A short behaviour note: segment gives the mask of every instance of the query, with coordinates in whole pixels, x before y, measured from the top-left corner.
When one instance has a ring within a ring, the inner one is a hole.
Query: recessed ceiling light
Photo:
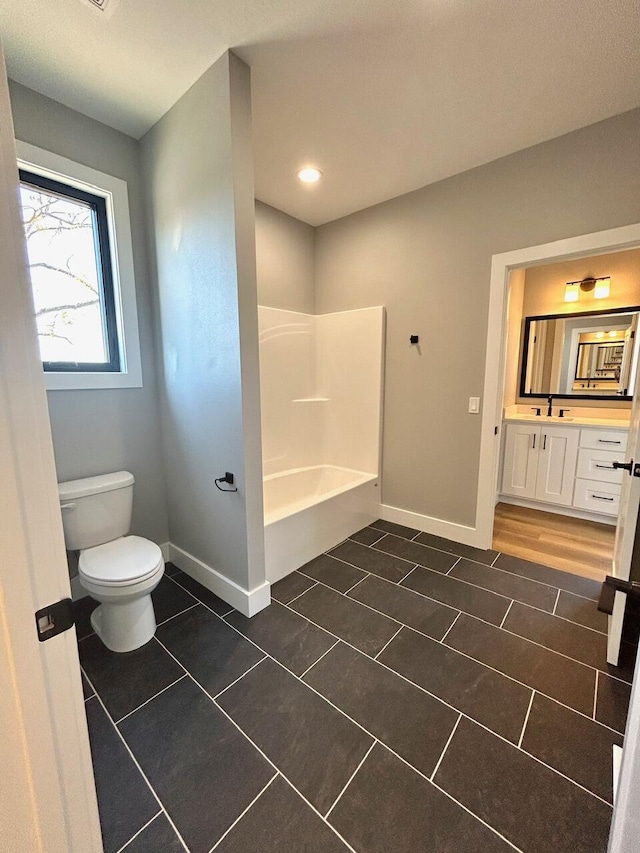
[[[301,182],[310,184],[317,183],[321,179],[322,175],[321,171],[314,167],[306,167],[297,171],[297,175]]]

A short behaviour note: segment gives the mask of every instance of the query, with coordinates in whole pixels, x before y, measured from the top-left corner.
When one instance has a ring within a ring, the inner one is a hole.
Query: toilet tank
[[[130,531],[134,478],[131,473],[124,471],[58,483],[66,550],[82,550],[112,541],[126,534]]]

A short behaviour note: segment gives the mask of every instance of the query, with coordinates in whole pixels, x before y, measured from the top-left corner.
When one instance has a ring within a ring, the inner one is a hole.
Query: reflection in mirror
[[[592,312],[526,318],[523,350],[520,396],[561,396],[591,398],[629,399],[633,396],[637,372],[638,352],[636,333],[640,308],[635,307],[600,313]]]

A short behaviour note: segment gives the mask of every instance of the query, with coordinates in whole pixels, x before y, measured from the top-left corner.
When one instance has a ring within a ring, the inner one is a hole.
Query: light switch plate
[[[479,414],[480,410],[480,397],[470,397],[469,400],[469,410],[468,408],[469,413]]]

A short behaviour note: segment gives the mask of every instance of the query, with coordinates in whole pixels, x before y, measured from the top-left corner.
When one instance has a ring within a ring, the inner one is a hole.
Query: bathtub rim
[[[264,512],[264,528],[272,524],[330,500],[345,492],[377,479],[379,475],[342,466],[326,464],[315,465],[289,469],[264,476],[263,483],[293,475],[327,468],[351,473],[355,476],[347,483],[329,491],[291,504],[286,508],[270,512]]]

